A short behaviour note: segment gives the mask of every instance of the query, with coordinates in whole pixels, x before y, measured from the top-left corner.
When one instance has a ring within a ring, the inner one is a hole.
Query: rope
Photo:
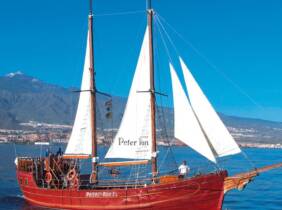
[[[15,157],[17,157],[17,152],[15,143],[13,143],[14,153],[15,153]]]
[[[133,11],[128,11],[122,12],[110,13],[98,14],[94,14],[95,17],[100,17],[109,16],[113,16],[128,15],[132,15],[137,14],[144,13],[147,11],[141,10],[137,10]]]
[[[129,66],[130,62],[123,62],[123,64],[124,65],[120,66],[118,74],[116,79],[113,83],[110,88],[110,91],[111,95],[116,95],[114,94],[113,94],[113,90],[114,90],[119,86],[121,81],[123,82],[125,73],[126,74],[128,74],[128,68],[129,70],[128,64]],[[135,33],[134,37],[136,38],[133,40],[138,40],[138,39],[140,36],[141,32],[142,24],[144,20],[144,18],[143,17],[140,21],[139,25],[138,23],[137,33]],[[127,51],[124,57],[123,58],[128,60],[128,57],[130,57],[130,55],[134,54],[134,49],[135,48],[131,47]],[[127,45],[130,46],[130,44]]]
[[[173,62],[172,61],[168,48],[167,43],[166,45],[165,40],[161,31],[160,28],[163,30],[167,38],[177,54],[180,54],[173,42],[167,31],[161,22],[159,17],[161,16],[157,15],[156,16],[156,24],[160,26],[159,31],[159,32],[161,35],[162,40],[166,50],[166,52],[171,62]],[[242,149],[241,152],[243,156],[248,162],[252,168],[256,168],[254,164],[251,160]],[[206,59],[206,63],[207,62],[209,61],[203,56],[201,56],[200,52],[189,42],[186,43],[193,48],[202,58]],[[217,66],[207,63],[213,68],[220,73],[220,71],[215,67]],[[186,41],[178,32],[173,29],[177,35],[181,37],[182,39],[182,40]],[[215,167],[218,169],[218,163],[216,163]],[[233,82],[231,79],[229,80],[232,82]],[[173,27],[169,25],[171,28]],[[239,85],[238,87],[240,88]],[[254,102],[256,103],[255,100]],[[258,103],[257,105],[259,106]],[[168,24],[167,22],[166,24]]]
[[[257,107],[262,110],[264,110],[263,106],[261,105],[254,99],[245,91],[236,83],[231,79],[222,71],[214,64],[204,55],[190,42],[188,41],[167,22],[163,17],[158,14],[156,16],[160,22],[160,18],[182,41],[186,44],[200,57],[213,69],[225,79],[238,91],[247,98],[248,98],[250,102],[251,102]],[[173,42],[172,45],[174,46]]]
[[[169,50],[166,41],[165,43],[165,39],[161,30],[160,29],[159,24],[158,26],[158,22],[155,23],[157,23],[156,25],[161,37],[161,39],[166,51],[166,53],[171,63],[173,63],[172,60],[172,58],[171,58]],[[171,149],[171,145],[169,145],[170,151]],[[177,165],[175,158],[174,160],[176,165]],[[194,162],[192,161],[190,160],[190,162]],[[175,49],[177,52],[176,48]]]
[[[241,152],[244,158],[246,159],[253,169],[256,169],[256,167],[254,163],[247,155],[242,149]]]
[[[161,22],[158,15],[156,15],[156,19],[157,23],[161,26],[161,28],[164,32],[169,41],[173,47],[177,55],[179,55],[180,54],[177,49],[168,33],[165,29],[165,28]]]
[[[162,33],[159,27],[158,26],[158,22],[156,22],[157,24],[156,25],[161,37],[162,42],[165,48],[167,56],[168,56],[170,62],[172,63],[172,59],[170,55],[169,50],[164,38]]]
[[[167,45],[165,41],[165,39],[161,30],[158,23],[160,22],[156,22],[157,24],[156,25],[161,37],[161,39],[166,51],[166,53],[171,63],[172,63],[172,58],[171,58],[169,50]],[[192,162],[193,164],[193,161],[189,160],[190,164]],[[175,47],[176,53],[177,51]],[[158,20],[157,17],[156,20]]]
[[[171,154],[173,160],[174,166],[175,167],[177,167],[177,163],[173,152],[171,148],[171,142],[170,142],[167,130],[167,128],[165,120],[164,104],[162,95],[161,97],[160,95],[160,108],[156,108],[159,120],[160,121],[162,121],[163,129],[164,133],[163,137],[164,137],[169,146],[167,148],[166,153],[161,162],[159,168],[161,168],[164,164],[169,154]],[[158,74],[158,80],[160,92],[162,92],[162,88],[160,84],[161,84],[160,79],[160,75],[162,74]],[[158,62],[160,59],[158,55],[160,54],[158,51],[156,58],[157,57],[156,62],[157,60],[156,64],[158,64]],[[158,43],[156,41],[155,50],[158,50],[159,48],[157,46]],[[157,24],[155,24],[159,32],[160,34],[160,31]],[[167,51],[167,54],[169,57],[171,59],[169,55],[168,49],[166,47]],[[155,23],[157,23],[155,19],[154,18]]]

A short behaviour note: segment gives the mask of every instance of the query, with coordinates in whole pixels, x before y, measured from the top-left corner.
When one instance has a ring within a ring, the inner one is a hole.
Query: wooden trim
[[[63,158],[66,159],[88,159],[92,157],[89,155],[63,155]]]
[[[235,176],[226,177],[224,181],[224,193],[226,193],[231,190],[234,189],[243,190],[245,186],[255,178],[255,177],[259,175],[259,173],[265,172],[273,169],[282,167],[282,163],[277,163],[279,164],[275,164],[267,166],[260,168],[247,172],[234,175]]]
[[[142,160],[138,161],[131,161],[115,162],[109,162],[99,163],[98,166],[111,167],[125,166],[138,165],[144,165],[149,163],[149,160]]]
[[[251,181],[254,180],[252,179],[258,175],[259,174],[255,171],[250,171],[252,172],[248,172],[244,173],[229,177],[226,177],[224,181],[224,193],[226,193],[231,190],[234,189],[243,190],[246,185]]]

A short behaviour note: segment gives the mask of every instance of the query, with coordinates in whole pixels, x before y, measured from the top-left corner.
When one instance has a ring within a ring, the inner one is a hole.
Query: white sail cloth
[[[223,123],[204,94],[191,73],[181,58],[180,57],[180,61],[184,77],[189,98],[190,102],[195,114],[196,115],[209,144],[212,150],[217,157],[221,157],[236,154],[241,152],[239,147]]]
[[[201,154],[208,159],[214,162],[217,162],[200,127],[196,117],[194,114],[187,97],[183,89],[174,68],[170,63],[170,68],[172,84],[173,95],[174,103],[174,129],[175,137],[180,140],[184,143],[189,146],[197,152]]]
[[[65,153],[65,155],[72,155],[76,156],[87,155],[91,155],[92,149],[92,136],[91,123],[90,102],[91,98],[90,85],[91,78],[90,73],[90,64],[89,55],[90,51],[89,42],[89,31],[88,33],[86,50],[84,67],[82,80],[81,87],[82,92],[80,92],[79,100],[76,115],[75,120],[72,131]]]
[[[150,93],[148,92],[150,89],[150,76],[149,53],[149,37],[148,28],[146,30],[144,38],[136,69],[133,80],[125,110],[117,135],[116,135],[112,144],[106,155],[106,158],[115,158],[138,159],[151,159],[152,153],[151,147],[152,143],[151,117],[150,100]]]

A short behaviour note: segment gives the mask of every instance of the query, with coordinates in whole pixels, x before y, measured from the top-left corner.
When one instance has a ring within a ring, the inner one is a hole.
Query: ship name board
[[[90,198],[95,198],[104,197],[108,198],[117,197],[117,193],[115,192],[86,192],[85,197]]]

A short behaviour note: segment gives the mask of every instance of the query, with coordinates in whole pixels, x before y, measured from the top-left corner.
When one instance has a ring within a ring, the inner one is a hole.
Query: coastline
[[[238,143],[241,148],[254,148],[269,149],[282,149],[282,144],[275,144],[259,143]]]
[[[241,148],[250,148],[267,149],[282,149],[282,144],[264,143],[249,143],[245,142],[243,143],[238,143]],[[0,141],[0,145],[3,144],[13,144],[11,143],[17,144],[21,144],[26,145],[28,144],[31,145],[36,143],[32,141],[24,141],[26,142],[20,141]],[[163,142],[159,142],[158,145],[159,146],[167,147],[168,146],[185,147],[186,147],[185,145],[177,144],[173,144],[167,145],[169,144],[164,144]],[[67,144],[67,142],[65,141],[50,141],[50,144],[56,145],[57,144]],[[106,146],[107,146],[110,144],[100,143],[99,144],[99,145]]]

